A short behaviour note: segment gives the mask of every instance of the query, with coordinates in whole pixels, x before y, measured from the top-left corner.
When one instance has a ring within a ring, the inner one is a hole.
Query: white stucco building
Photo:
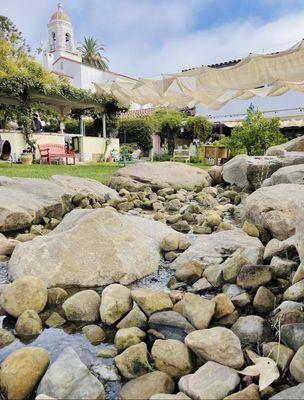
[[[71,82],[75,87],[95,91],[94,83],[98,83],[111,82],[117,78],[120,74],[115,73],[111,71],[104,71],[95,67],[90,66],[82,62],[82,58],[77,49],[74,33],[73,25],[70,17],[63,9],[62,2],[60,1],[56,12],[54,12],[48,25],[48,41],[47,46],[43,53],[43,64],[49,71],[59,75],[63,75],[69,78]]]

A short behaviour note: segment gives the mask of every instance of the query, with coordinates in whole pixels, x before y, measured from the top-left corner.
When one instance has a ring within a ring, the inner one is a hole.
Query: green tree
[[[198,116],[191,116],[187,118],[184,125],[185,133],[186,137],[190,138],[191,140],[195,139],[199,139],[204,144],[211,135],[213,130],[213,124],[205,117],[201,115],[196,115]]]
[[[96,67],[102,70],[107,70],[109,69],[108,64],[109,60],[100,53],[105,51],[104,46],[105,45],[99,44],[98,40],[91,36],[84,38],[84,41],[79,49],[79,52],[80,50],[82,56],[83,62],[88,64],[89,65]]]
[[[180,134],[183,118],[183,114],[179,111],[164,109],[160,109],[156,111],[150,116],[147,119],[151,125],[153,130],[159,133],[163,139],[167,139],[168,147],[168,152],[172,155],[174,148],[174,142],[176,137]]]
[[[25,40],[22,36],[22,34],[13,23],[10,19],[4,16],[0,15],[0,37],[8,41],[11,45],[15,52],[16,51],[22,51],[28,53],[30,52],[30,49]]]
[[[268,119],[264,117],[263,113],[261,111],[253,109],[247,109],[247,118],[242,121],[242,125],[238,126],[233,129],[230,137],[224,138],[220,141],[229,148],[233,156],[240,154],[247,154],[251,156],[258,156],[263,155],[270,146],[278,145],[285,142],[286,140],[280,130],[280,121],[278,117]]]
[[[152,141],[152,136],[153,130],[151,124],[145,119],[133,118],[128,119],[120,119],[118,126],[118,137],[121,143],[136,143],[140,147],[143,152],[147,152],[151,149],[153,144]]]

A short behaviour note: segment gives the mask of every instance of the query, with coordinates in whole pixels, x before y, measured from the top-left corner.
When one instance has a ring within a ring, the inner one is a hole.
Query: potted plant
[[[33,152],[31,146],[29,146],[25,149],[24,149],[20,157],[20,160],[23,165],[31,165],[33,162]]]

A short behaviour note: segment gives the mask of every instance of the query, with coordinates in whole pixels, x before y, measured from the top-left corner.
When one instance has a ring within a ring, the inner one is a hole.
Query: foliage
[[[242,121],[242,125],[233,129],[231,136],[221,139],[221,143],[227,146],[231,152],[233,156],[240,154],[245,154],[258,156],[263,155],[269,146],[278,145],[286,141],[280,130],[279,118],[266,119],[260,110],[248,109],[247,112],[247,118]]]
[[[166,161],[170,161],[172,157],[169,153],[161,153],[159,154],[155,154],[153,158],[153,161],[163,162]]]
[[[175,137],[179,135],[183,118],[183,114],[179,111],[164,109],[159,109],[147,118],[154,132],[159,132],[161,137],[167,140],[169,153],[172,154],[174,149],[174,141]]]
[[[28,52],[31,50],[22,36],[22,34],[16,27],[10,19],[4,16],[0,15],[0,38],[2,38],[7,41],[11,44],[15,52]]]
[[[184,125],[184,129],[186,136],[192,140],[194,139],[198,139],[202,142],[205,143],[210,136],[211,136],[213,128],[213,124],[205,117],[201,115],[196,115],[198,116],[191,116],[187,118]]]
[[[152,148],[152,134],[153,132],[151,124],[145,119],[136,119],[132,118],[130,119],[120,119],[118,127],[118,137],[121,143],[136,143],[144,153],[148,151]]]
[[[101,55],[101,54],[105,49],[104,50],[104,45],[100,44],[99,44],[98,40],[91,36],[84,38],[84,41],[79,50],[80,51],[82,56],[83,62],[89,65],[93,66],[102,70],[107,70],[109,69],[108,64],[108,59]]]

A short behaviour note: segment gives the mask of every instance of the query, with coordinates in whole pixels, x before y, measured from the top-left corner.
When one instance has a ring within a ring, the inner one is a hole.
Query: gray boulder
[[[273,237],[282,240],[286,239],[294,234],[298,216],[299,210],[303,209],[304,203],[304,185],[290,184],[279,184],[274,186],[260,188],[246,198],[244,204],[244,213],[246,218],[270,231]]]
[[[101,286],[116,282],[127,284],[158,270],[161,258],[160,249],[160,243],[163,237],[173,230],[161,223],[145,218],[137,218],[133,220],[131,216],[126,216],[109,209],[97,209],[95,210],[75,210],[68,214],[56,228],[47,235],[38,238],[34,241],[20,244],[16,248],[9,263],[9,275],[12,280],[24,275],[33,275],[42,279],[48,287],[61,286],[71,286],[86,287]]]
[[[42,394],[61,400],[68,399],[73,400],[84,399],[101,400],[105,398],[104,388],[101,382],[94,376],[90,372],[86,366],[81,361],[77,354],[72,348],[68,347],[61,354],[54,363],[50,366],[40,383],[37,391],[37,395]]]
[[[110,182],[110,186],[117,188],[116,181],[117,177],[127,178],[127,181],[143,184],[159,189],[167,187],[172,187],[176,190],[181,189],[191,190],[200,189],[211,185],[211,179],[208,173],[199,168],[186,165],[181,163],[167,162],[163,162],[161,163],[142,163],[130,165],[119,170],[115,173]]]
[[[304,184],[304,164],[300,164],[298,165],[293,165],[286,167],[281,168],[271,175],[271,177],[267,179],[263,182],[262,186],[270,186],[280,184]]]
[[[265,153],[265,155],[271,155],[278,151],[279,150],[287,152],[304,152],[304,136],[300,136],[296,138],[280,145],[274,146],[269,147]]]
[[[300,383],[299,385],[286,389],[276,394],[269,399],[270,400],[302,400],[304,397],[304,383]]]
[[[263,156],[257,157],[253,156],[241,155],[235,157],[226,163],[223,167],[222,174],[224,181],[230,184],[238,186],[240,188],[254,190],[262,186],[263,181],[271,176],[274,172],[283,167],[298,164],[304,164],[304,152],[290,152],[281,157],[275,156]]]
[[[202,263],[206,266],[212,265],[220,263],[223,259],[232,255],[238,249],[242,250],[242,255],[247,258],[253,264],[258,264],[261,260],[264,251],[264,247],[258,238],[250,237],[242,229],[235,229],[233,230],[216,232],[209,235],[201,235],[195,239],[192,245],[171,264],[171,268],[177,270],[187,263],[194,260]]]

